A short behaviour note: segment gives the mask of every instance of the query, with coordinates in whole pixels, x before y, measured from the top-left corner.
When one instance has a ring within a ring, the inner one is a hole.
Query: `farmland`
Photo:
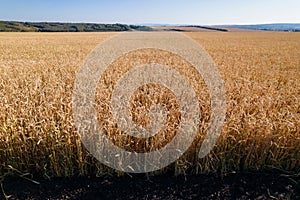
[[[205,92],[205,85],[201,82],[203,89],[196,92],[199,97],[203,119],[197,139],[186,153],[175,163],[155,173],[171,172],[175,174],[188,174],[253,170],[275,169],[299,173],[300,165],[300,39],[300,33],[254,32],[233,33],[209,32],[186,33],[201,44],[210,55],[217,65],[225,84],[227,103],[226,122],[220,138],[217,145],[209,155],[203,159],[198,159],[197,154],[209,122],[209,97]],[[117,33],[0,33],[0,167],[0,176],[13,173],[28,173],[46,178],[53,177],[64,177],[80,175],[101,175],[107,173],[123,175],[101,164],[88,153],[77,135],[72,114],[72,93],[76,74],[87,56],[100,42]],[[129,55],[133,58],[148,60],[154,58],[170,65],[175,62],[180,62],[177,58],[165,52],[156,53],[151,50],[143,50]],[[99,85],[98,96],[100,105],[106,95],[104,89],[106,83],[104,79]],[[121,59],[112,65],[111,69],[118,69],[122,71],[122,63],[129,63]],[[105,107],[100,106],[98,117],[105,112]],[[191,67],[186,63],[182,63],[185,69]],[[186,74],[190,76],[186,69],[181,72]],[[138,123],[145,124],[149,123],[143,120]],[[107,72],[106,77],[113,76]],[[154,140],[153,145],[158,145]],[[152,148],[146,146],[141,148]]]

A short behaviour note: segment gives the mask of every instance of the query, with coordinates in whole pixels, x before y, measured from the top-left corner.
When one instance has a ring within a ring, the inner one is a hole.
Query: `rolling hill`
[[[121,31],[135,31],[133,30],[147,31],[151,30],[151,28],[144,26],[133,25],[117,24],[106,24],[84,23],[69,23],[47,22],[16,22],[0,21],[0,32],[98,32]]]

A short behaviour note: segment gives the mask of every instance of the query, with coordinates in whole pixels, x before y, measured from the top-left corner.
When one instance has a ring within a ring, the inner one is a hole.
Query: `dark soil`
[[[85,177],[59,178],[48,180],[41,180],[39,185],[22,178],[7,178],[3,183],[3,187],[6,194],[12,199],[161,199],[165,200],[170,199],[300,199],[299,177],[295,176],[284,175],[277,172],[260,173],[256,172],[248,173],[232,173],[220,176],[216,174],[207,175],[169,176],[153,176],[148,179],[146,175],[138,175],[118,177],[111,176],[95,177]],[[0,199],[5,198],[1,192]]]

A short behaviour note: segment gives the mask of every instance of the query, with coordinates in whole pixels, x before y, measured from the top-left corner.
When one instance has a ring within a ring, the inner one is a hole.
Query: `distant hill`
[[[0,32],[97,32],[120,31],[133,31],[137,30],[142,31],[148,31],[152,30],[150,27],[134,25],[116,24],[107,24],[85,23],[69,23],[47,22],[18,22],[0,21]]]
[[[48,22],[22,22],[4,21],[0,21],[0,32],[89,32],[130,31],[219,31],[224,32],[239,31],[243,30],[244,31],[250,30],[259,31],[277,31],[296,32],[300,32],[300,24],[290,24],[286,23],[270,24],[243,25],[229,25],[211,26],[189,25],[177,25],[155,24],[157,26],[141,25],[112,24],[83,23],[70,23]]]
[[[300,23],[293,24],[291,23],[279,23],[275,24],[265,24],[247,25],[224,25],[219,27],[230,28],[238,28],[245,29],[258,30],[273,31],[277,31],[294,32],[300,32]]]
[[[233,32],[258,31],[274,31],[295,32],[300,32],[300,24],[298,23],[278,23],[274,24],[261,24],[239,25],[208,25],[204,26],[200,25],[177,25],[155,24],[144,24],[148,26],[150,25],[153,29],[163,31],[206,31],[204,30],[213,31],[229,32]]]
[[[27,32],[38,31],[38,29],[34,27],[30,26],[28,26],[24,23],[14,22],[10,22],[0,21],[0,31],[2,32],[6,31],[7,32]]]
[[[191,25],[183,25],[177,26],[173,25],[175,26],[151,26],[152,29],[156,31],[168,31],[185,32],[202,32],[215,31],[228,32],[228,30],[223,28],[207,26]]]
[[[215,31],[228,32],[228,30],[226,29],[220,28],[209,26],[204,26],[194,25],[191,25],[187,26],[182,26],[185,27],[193,27],[197,28],[210,30]]]

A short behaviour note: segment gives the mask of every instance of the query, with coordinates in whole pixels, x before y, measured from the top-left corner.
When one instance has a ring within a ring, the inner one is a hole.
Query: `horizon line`
[[[258,25],[285,24],[300,24],[300,22],[274,22],[250,23],[229,23],[211,24],[196,24],[190,23],[192,24],[186,23],[140,23],[135,23],[115,22],[98,22],[70,21],[54,21],[56,20],[50,21],[30,20],[26,21],[28,20],[22,21],[24,20],[1,20],[0,18],[0,22],[18,22],[27,23],[25,22],[34,23],[72,23],[95,24],[119,24],[130,25],[149,26],[222,26],[241,25]]]

